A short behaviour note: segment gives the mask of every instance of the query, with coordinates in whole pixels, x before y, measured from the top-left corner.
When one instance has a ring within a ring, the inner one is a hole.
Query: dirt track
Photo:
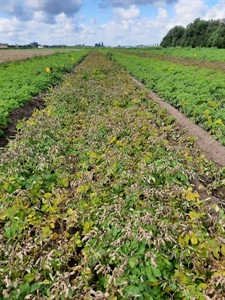
[[[66,52],[62,50],[58,50],[54,49],[55,50],[47,49],[38,49],[34,48],[36,49],[0,49],[0,63],[8,62],[12,61],[19,60],[19,61],[24,60],[37,56],[42,56],[51,55],[60,52]]]

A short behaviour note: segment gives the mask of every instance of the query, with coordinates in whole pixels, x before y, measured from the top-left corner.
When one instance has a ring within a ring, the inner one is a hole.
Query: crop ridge
[[[177,124],[181,125],[181,130],[186,129],[188,134],[196,138],[196,142],[198,146],[204,153],[208,159],[214,162],[220,167],[225,167],[225,147],[219,142],[212,138],[208,131],[205,130],[201,127],[194,123],[177,109],[173,106],[166,102],[155,93],[151,90],[149,93],[149,98],[154,100],[158,103],[161,108],[166,108],[169,114],[175,117]],[[143,88],[144,86],[143,84],[133,77],[132,76],[132,80],[137,84]]]
[[[0,282],[0,298],[13,300],[34,299],[120,300],[124,299],[157,300],[183,299],[188,300],[223,299],[225,295],[224,285],[225,275],[225,223],[224,206],[225,169],[216,167],[196,146],[196,140],[180,130],[173,117],[148,96],[148,89],[140,89],[132,80],[128,74],[113,61],[98,52],[93,51],[77,67],[73,73],[65,77],[63,83],[53,88],[44,98],[46,107],[41,110],[35,110],[31,118],[20,122],[18,135],[3,150],[0,155],[0,259],[1,263]]]

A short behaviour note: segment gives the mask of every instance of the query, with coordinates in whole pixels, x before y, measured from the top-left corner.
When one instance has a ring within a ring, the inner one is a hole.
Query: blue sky
[[[206,19],[220,19],[225,18],[225,0],[125,0],[21,0],[0,0],[0,43],[17,44],[28,44],[35,41],[41,44],[53,45],[58,44],[74,45],[78,44],[93,45],[98,42],[102,42],[107,46],[115,46],[120,45],[124,46],[146,45],[153,45],[161,42],[162,39],[171,28],[177,25],[186,26],[197,18]]]

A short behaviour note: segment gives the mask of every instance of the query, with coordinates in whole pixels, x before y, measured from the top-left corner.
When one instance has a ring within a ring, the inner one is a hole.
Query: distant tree
[[[100,43],[95,43],[95,47],[104,47],[103,41],[102,43],[98,42]]]
[[[37,48],[39,44],[40,43],[34,42],[30,43],[31,48],[32,47],[36,47]]]
[[[181,26],[175,26],[175,27],[171,29],[168,33],[163,39],[161,43],[161,46],[164,47],[171,47],[179,46],[185,33],[185,28]]]
[[[188,24],[186,28],[180,26],[176,26],[170,30],[167,34],[162,40],[160,46],[165,47],[173,47],[177,46],[186,47],[212,47],[225,48],[225,23],[222,18],[222,20],[211,20],[207,21],[196,18],[193,23]]]

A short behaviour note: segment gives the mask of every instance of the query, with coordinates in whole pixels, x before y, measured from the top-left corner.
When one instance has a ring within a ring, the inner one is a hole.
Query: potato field
[[[7,146],[0,150],[0,299],[20,300],[28,299],[125,300],[180,300],[225,300],[225,167],[208,160],[197,146],[195,137],[190,135],[176,123],[176,118],[168,114],[166,109],[162,109],[148,95],[150,88],[178,108],[223,144],[225,143],[225,122],[224,107],[225,95],[224,76],[219,70],[175,63],[160,57],[150,57],[121,50],[101,49],[103,50],[60,54],[66,56],[57,59],[69,63],[60,67],[56,57],[50,66],[50,56],[37,59],[41,68],[33,72],[41,79],[46,92],[43,96],[45,106],[42,110],[35,109],[31,117],[19,121],[15,138],[10,140]],[[9,101],[0,97],[0,107],[5,113],[5,122],[0,123],[2,134],[9,121],[7,106]],[[20,64],[20,74],[27,73],[29,60]],[[142,82],[146,88],[141,88],[132,80],[130,73]],[[50,82],[48,78],[61,71],[58,81]],[[35,77],[27,83],[27,90],[31,90],[35,81]],[[24,86],[17,76],[17,92]],[[1,73],[11,66],[3,64],[0,68]]]

